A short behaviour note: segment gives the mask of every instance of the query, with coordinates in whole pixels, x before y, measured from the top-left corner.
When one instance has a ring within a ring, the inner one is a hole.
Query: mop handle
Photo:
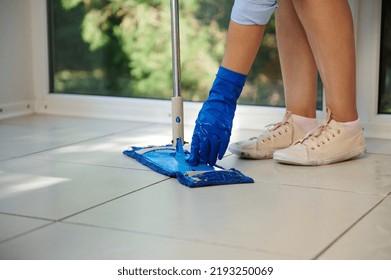
[[[172,60],[173,82],[173,97],[181,97],[181,87],[180,83],[181,78],[180,59],[180,46],[179,15],[178,0],[171,0],[171,24],[172,56]]]
[[[173,144],[176,148],[177,139],[181,139],[181,142],[184,143],[183,110],[183,100],[181,94],[181,83],[180,60],[180,44],[179,21],[179,13],[178,0],[171,0],[171,28],[172,50],[172,64],[173,86],[172,109],[172,120],[173,140]]]

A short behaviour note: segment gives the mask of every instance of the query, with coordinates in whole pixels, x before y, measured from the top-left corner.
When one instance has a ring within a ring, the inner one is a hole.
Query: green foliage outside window
[[[172,96],[170,0],[48,0],[49,12],[51,63],[51,89],[53,93],[67,93],[167,99]],[[223,55],[228,24],[234,0],[179,0],[180,8],[181,54],[182,70],[182,87],[183,95],[186,100],[199,101],[205,100]],[[251,71],[245,88],[239,102],[244,104],[284,106],[283,89],[274,28],[275,23],[273,18],[268,25],[261,50]]]

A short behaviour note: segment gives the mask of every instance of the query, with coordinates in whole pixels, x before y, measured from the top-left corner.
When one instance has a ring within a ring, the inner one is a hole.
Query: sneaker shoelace
[[[291,112],[287,112],[284,117],[284,119],[280,122],[272,124],[270,124],[266,126],[267,132],[257,137],[253,137],[249,139],[252,140],[259,139],[263,144],[267,141],[271,141],[272,139],[282,135],[288,132],[289,131],[290,123],[288,120],[291,116]]]
[[[303,145],[308,147],[313,150],[320,147],[330,141],[334,138],[339,134],[341,133],[341,130],[337,128],[334,128],[330,126],[331,116],[331,111],[327,109],[327,115],[325,120],[324,123],[315,129],[311,131],[302,139],[297,141],[296,144],[298,143],[303,144]]]

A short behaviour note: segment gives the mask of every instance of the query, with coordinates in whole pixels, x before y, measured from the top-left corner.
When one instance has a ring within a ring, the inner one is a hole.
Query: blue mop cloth
[[[123,151],[123,155],[124,154],[135,159],[142,164],[148,167],[154,171],[167,176],[172,177],[176,177],[176,174],[179,170],[178,162],[175,159],[176,152],[175,148],[171,145],[167,145],[165,146],[159,146],[137,147],[132,147],[132,149]]]
[[[238,184],[249,183],[254,183],[253,179],[245,175],[238,170],[233,168],[229,169],[224,169],[213,171],[209,171],[199,172],[195,171],[191,172],[187,172],[183,174],[179,172],[177,174],[177,178],[180,183],[187,186],[192,188],[196,187],[200,187],[218,185]]]
[[[225,169],[217,165],[213,166],[205,164],[200,164],[196,166],[191,166],[188,162],[188,160],[190,153],[183,149],[180,139],[178,142],[176,149],[171,145],[161,146],[138,147],[134,147],[130,150],[126,150],[122,153],[135,159],[139,162],[153,170],[161,174],[171,177],[176,177],[180,183],[192,188],[219,185],[250,183],[255,182],[251,178],[246,176],[236,169]]]

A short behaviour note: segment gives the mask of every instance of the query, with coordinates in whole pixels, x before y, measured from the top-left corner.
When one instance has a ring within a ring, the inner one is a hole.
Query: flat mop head
[[[161,146],[133,147],[129,150],[125,150],[123,153],[128,156],[133,158],[144,165],[157,172],[164,175],[177,178],[180,183],[192,188],[219,185],[250,183],[255,181],[234,168],[228,169],[215,165],[214,167],[206,164],[200,164],[196,166],[191,166],[187,161],[190,154],[187,150],[183,150],[182,144],[179,140],[176,148],[171,145]]]

